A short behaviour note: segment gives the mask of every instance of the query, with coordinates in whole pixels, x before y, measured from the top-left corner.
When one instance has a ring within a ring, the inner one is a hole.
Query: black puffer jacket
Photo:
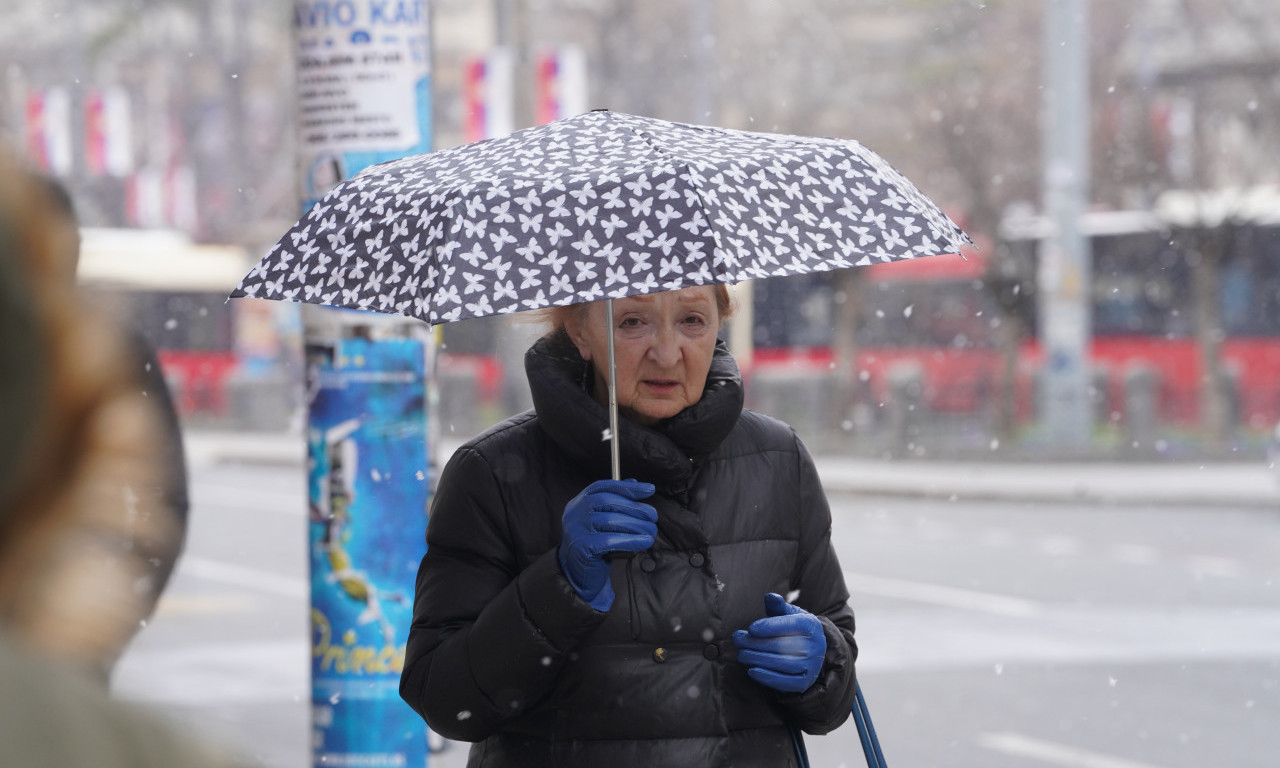
[[[598,612],[578,598],[559,568],[556,555],[565,504],[591,482],[610,474],[606,410],[581,388],[586,366],[565,336],[541,340],[525,357],[536,408],[489,430],[459,449],[445,467],[432,506],[400,692],[438,734],[474,743],[468,766],[697,766],[782,766],[795,764],[788,725],[819,735],[835,728],[847,718],[854,698],[854,621],[840,567],[830,545],[830,512],[810,458],[789,426],[742,408],[741,379],[733,359],[719,346],[702,400],[652,430],[626,421],[620,426],[623,475],[656,484],[659,536],[651,551],[613,561],[611,577],[617,597],[609,613]],[[731,634],[765,615],[763,597],[768,592],[796,593],[793,602],[822,618],[828,650],[818,682],[802,694],[779,694],[752,681],[737,661]]]

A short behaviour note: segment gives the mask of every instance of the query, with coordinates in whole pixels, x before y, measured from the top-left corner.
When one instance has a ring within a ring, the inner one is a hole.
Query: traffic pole
[[[307,416],[312,717],[312,762],[314,766],[426,766],[428,758],[426,726],[397,693],[412,613],[415,575],[422,555],[434,444],[431,374],[435,345],[428,326],[413,319],[303,304]],[[300,198],[304,214],[336,184],[370,165],[431,150],[431,35],[428,0],[297,0],[294,4],[296,54]]]
[[[1091,334],[1091,260],[1088,243],[1080,224],[1089,200],[1089,110],[1087,1],[1083,0],[1047,0],[1043,40],[1044,63],[1043,156],[1042,202],[1051,233],[1043,241],[1038,272],[1040,334],[1045,354],[1044,385],[1040,402],[1048,438],[1061,447],[1082,449],[1091,441],[1093,425],[1090,388],[1089,349]]]

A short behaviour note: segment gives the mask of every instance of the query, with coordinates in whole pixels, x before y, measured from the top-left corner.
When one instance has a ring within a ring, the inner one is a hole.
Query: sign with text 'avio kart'
[[[306,210],[336,183],[350,177],[369,165],[431,150],[430,75],[430,37],[427,0],[298,0],[294,6],[296,39],[301,195]]]
[[[308,450],[310,531],[313,757],[314,766],[425,766],[427,758],[426,730],[420,718],[398,696],[417,567],[422,554],[428,496],[424,343],[418,340],[345,338],[307,345],[309,418]]]

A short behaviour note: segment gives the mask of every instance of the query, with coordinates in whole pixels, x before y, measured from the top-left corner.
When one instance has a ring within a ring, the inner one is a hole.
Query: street
[[[900,766],[1163,768],[1275,766],[1280,745],[1280,515],[1266,509],[1102,507],[1067,504],[862,497],[844,494],[833,497],[833,538],[847,575],[858,623],[860,677],[888,762]],[[113,686],[118,697],[154,705],[182,725],[276,768],[309,766],[309,701],[304,481],[298,465],[196,465],[191,469],[192,517],[186,553],[152,624],[139,635],[117,671]],[[864,761],[852,722],[827,737],[807,739],[812,766],[853,768]],[[464,766],[466,745],[452,745],[429,764],[449,768]]]

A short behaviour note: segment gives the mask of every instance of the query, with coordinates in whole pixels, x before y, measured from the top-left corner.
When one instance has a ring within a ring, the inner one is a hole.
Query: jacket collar
[[[686,487],[696,465],[717,448],[737,423],[743,407],[743,388],[739,368],[722,341],[717,341],[705,388],[701,399],[675,416],[649,428],[620,417],[620,457],[623,476],[649,482],[667,489]],[[583,360],[565,332],[556,332],[536,341],[525,355],[525,364],[534,405],[541,426],[562,449],[593,474],[606,479],[611,472],[609,443],[603,438],[608,428],[608,408],[595,400],[583,384],[593,379],[589,363]]]

